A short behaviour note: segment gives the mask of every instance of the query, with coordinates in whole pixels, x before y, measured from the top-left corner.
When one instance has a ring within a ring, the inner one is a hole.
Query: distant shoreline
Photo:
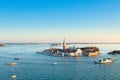
[[[68,44],[120,44],[120,43],[78,43],[72,42],[74,43],[65,43]],[[58,43],[3,43],[6,44],[60,44]]]

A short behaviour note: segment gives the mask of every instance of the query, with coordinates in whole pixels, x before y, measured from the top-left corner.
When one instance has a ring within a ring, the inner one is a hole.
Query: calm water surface
[[[100,49],[100,55],[96,57],[84,57],[86,56],[78,57],[56,57],[38,54],[34,53],[39,50],[43,50],[51,47],[50,45],[46,44],[6,44],[6,46],[2,47],[0,47],[0,80],[120,80],[120,59],[120,55],[107,55],[108,52],[114,50],[120,50],[120,44],[84,44],[74,45],[77,47],[96,46]],[[107,57],[113,57],[117,59],[117,60],[114,64],[104,65],[98,64],[94,64],[95,59],[96,60],[99,60],[100,58],[104,58]],[[10,62],[15,62],[17,63],[16,66],[7,66],[6,64]],[[16,74],[16,79],[13,79],[10,77],[14,74]],[[21,58],[19,59],[21,60],[15,60],[13,59],[17,57]],[[55,62],[59,63],[57,65],[53,65],[54,61]],[[71,45],[70,45],[68,46],[73,46]]]

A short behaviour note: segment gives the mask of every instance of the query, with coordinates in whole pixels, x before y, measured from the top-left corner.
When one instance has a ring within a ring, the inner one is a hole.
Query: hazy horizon
[[[23,43],[28,44],[56,44],[61,43],[62,44],[64,42],[1,42],[0,44],[3,44],[1,43],[6,44],[10,44],[8,43],[13,44],[11,43],[15,44],[13,43],[18,44],[25,44]],[[65,42],[68,44],[120,44],[120,42]]]
[[[66,42],[73,42],[92,43],[100,42],[111,43],[119,43],[120,41],[120,35],[119,37],[120,31],[120,9],[119,11],[120,5],[120,1],[118,0],[1,0],[0,3],[0,43],[44,43],[51,42],[49,43],[57,42],[59,43],[63,41],[64,38],[66,38]]]

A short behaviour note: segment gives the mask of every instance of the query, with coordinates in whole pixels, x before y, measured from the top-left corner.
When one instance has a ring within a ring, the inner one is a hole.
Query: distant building
[[[82,54],[82,50],[81,49],[77,49],[75,53],[77,57],[78,56],[81,56]]]
[[[82,54],[86,56],[90,56],[89,57],[91,56],[95,56],[99,55],[99,49],[96,47],[84,47],[86,48],[82,48],[82,52],[84,52]]]

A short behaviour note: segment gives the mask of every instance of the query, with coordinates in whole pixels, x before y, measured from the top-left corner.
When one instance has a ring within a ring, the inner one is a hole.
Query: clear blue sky
[[[120,42],[120,0],[0,0],[0,42],[62,42],[63,39],[66,38],[67,42]]]

